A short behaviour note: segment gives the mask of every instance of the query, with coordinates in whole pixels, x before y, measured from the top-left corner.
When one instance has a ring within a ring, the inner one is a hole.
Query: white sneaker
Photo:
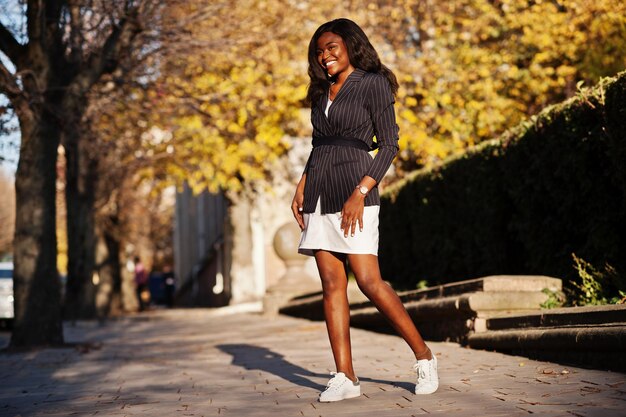
[[[417,381],[415,389],[415,394],[432,394],[437,390],[439,385],[437,365],[437,357],[432,353],[432,360],[423,359],[416,362],[413,367],[417,374]]]
[[[354,382],[347,378],[343,372],[331,372],[332,377],[327,384],[326,388],[319,396],[318,402],[333,402],[356,397],[361,396],[360,383],[358,380]]]

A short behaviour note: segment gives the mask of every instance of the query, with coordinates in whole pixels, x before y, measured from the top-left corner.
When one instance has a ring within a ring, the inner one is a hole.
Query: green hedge
[[[558,105],[552,106],[498,138],[482,144],[466,153],[432,169],[416,171],[400,182],[386,189],[382,197],[379,258],[384,278],[400,289],[414,288],[421,279],[432,285],[496,274],[540,274],[562,278],[566,282],[577,279],[572,253],[601,268],[607,262],[616,268],[621,280],[621,288],[626,288],[626,93],[626,71],[613,78],[604,80],[596,87]]]

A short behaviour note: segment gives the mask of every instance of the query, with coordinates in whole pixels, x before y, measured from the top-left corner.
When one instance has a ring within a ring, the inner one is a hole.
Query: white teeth
[[[330,61],[326,63],[326,67],[328,67],[336,63],[336,61]]]

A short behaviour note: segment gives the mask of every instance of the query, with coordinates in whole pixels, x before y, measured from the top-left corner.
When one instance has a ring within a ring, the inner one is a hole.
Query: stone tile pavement
[[[470,350],[451,343],[430,343],[440,364],[440,390],[431,396],[414,396],[413,391],[412,353],[399,337],[354,329],[352,334],[355,368],[362,382],[362,397],[337,403],[321,404],[316,402],[318,392],[324,388],[333,365],[324,324],[281,316],[273,320],[251,312],[228,314],[229,310],[182,310],[154,311],[110,321],[103,325],[93,322],[80,322],[73,326],[65,324],[66,341],[78,344],[71,348],[47,349],[26,353],[0,353],[0,416],[238,416],[286,417],[295,416],[347,416],[406,417],[431,414],[451,416],[626,416],[626,374],[584,369],[490,352]],[[0,333],[0,346],[8,343],[8,333]]]

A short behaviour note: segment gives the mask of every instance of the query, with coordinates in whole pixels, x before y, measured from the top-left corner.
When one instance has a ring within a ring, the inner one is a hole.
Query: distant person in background
[[[165,303],[168,308],[172,308],[174,303],[175,281],[173,272],[171,266],[166,264],[163,268],[163,279],[165,287],[164,292]]]
[[[148,276],[147,272],[144,266],[139,257],[134,257],[134,278],[136,289],[136,293],[139,306],[139,311],[144,311],[146,307],[146,303],[142,297],[143,293],[147,290]]]

